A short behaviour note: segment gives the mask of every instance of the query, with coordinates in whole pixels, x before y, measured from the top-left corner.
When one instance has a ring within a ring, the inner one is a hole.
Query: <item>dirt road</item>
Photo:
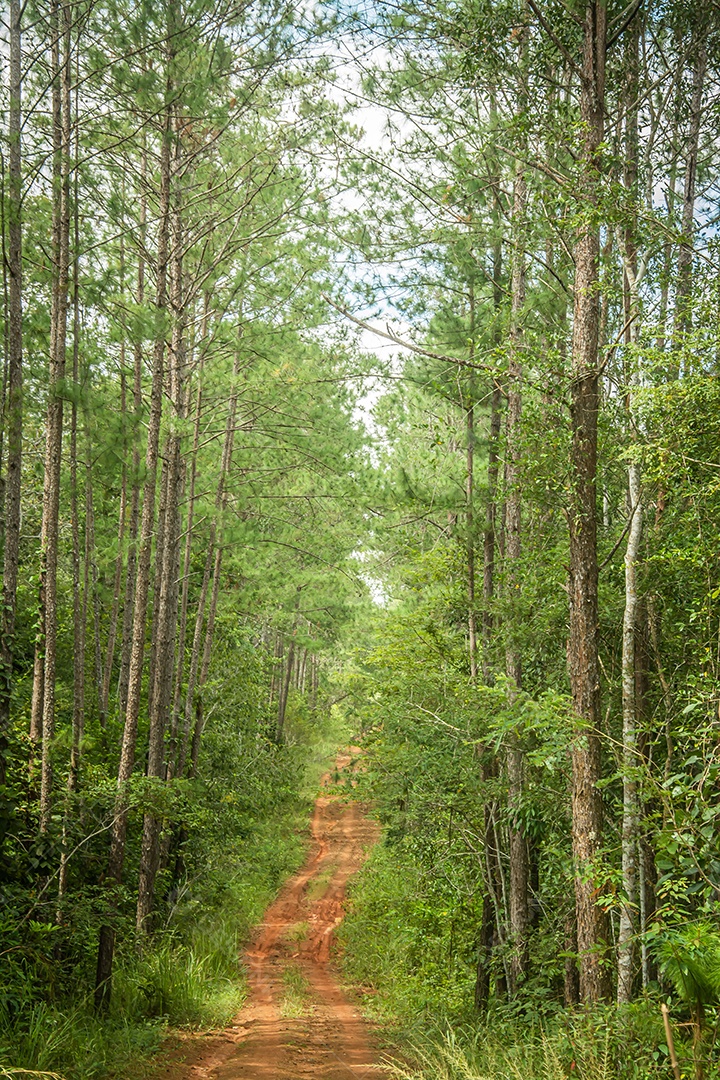
[[[378,833],[377,826],[366,817],[357,803],[346,802],[333,791],[329,776],[324,780],[325,793],[317,800],[312,821],[313,845],[303,869],[289,881],[268,910],[246,955],[250,993],[246,1003],[231,1028],[196,1049],[182,1068],[169,1068],[166,1073],[174,1080],[357,1080],[384,1077],[358,1009],[344,994],[329,963],[333,933],[343,917],[343,903],[348,880],[359,869]],[[349,768],[351,754],[338,757],[338,768]]]

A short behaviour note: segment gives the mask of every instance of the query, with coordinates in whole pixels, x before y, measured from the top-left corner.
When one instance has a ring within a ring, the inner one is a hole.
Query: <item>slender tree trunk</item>
[[[468,617],[468,636],[470,671],[471,681],[475,683],[478,675],[477,648],[477,625],[475,605],[476,599],[474,495],[475,414],[474,384],[471,378],[468,389],[468,400],[466,408],[466,534]],[[470,361],[474,360],[475,350],[474,338],[475,332],[475,300],[474,285],[471,280],[469,301],[470,309]]]
[[[311,679],[310,702],[310,706],[313,711],[317,709],[317,700],[319,680],[319,666],[317,657],[312,656],[311,661]]]
[[[7,426],[7,468],[5,482],[5,530],[3,554],[2,606],[2,623],[0,643],[0,788],[6,783],[6,759],[11,711],[16,601],[19,559],[23,413],[23,349],[22,270],[22,177],[21,110],[22,77],[21,64],[21,0],[9,0],[9,35],[8,182],[6,201],[8,224],[7,270],[9,277],[9,296],[7,322],[8,381],[6,406]]]
[[[629,512],[633,515],[625,555],[625,605],[623,623],[622,675],[623,730],[623,790],[622,857],[623,899],[621,907],[618,943],[618,1005],[631,1001],[634,974],[633,963],[633,949],[638,899],[638,879],[639,807],[637,774],[639,765],[635,691],[635,647],[638,600],[636,565],[639,553],[642,530],[642,512],[639,467],[635,461],[628,466],[628,496]]]
[[[618,938],[618,973],[617,1004],[626,1004],[631,1000],[634,975],[634,941],[637,923],[638,889],[639,811],[637,774],[638,756],[636,681],[636,651],[638,598],[636,564],[639,556],[642,526],[640,467],[635,459],[628,466],[628,513],[632,516],[625,555],[625,601],[622,642],[623,775],[622,862],[623,885]],[[638,380],[636,347],[639,326],[638,271],[634,222],[626,228],[623,246],[624,282],[624,317],[626,354],[626,411],[630,438],[633,434],[632,391]],[[636,25],[628,32],[626,59],[626,147],[625,184],[635,205],[637,198],[638,126],[637,112],[639,31]]]
[[[192,776],[197,773],[201,741],[205,720],[202,701],[202,690],[208,678],[219,591],[222,562],[222,546],[217,540],[218,522],[227,505],[227,483],[232,464],[237,404],[237,390],[235,384],[229,406],[216,499],[217,515],[211,526],[211,540],[208,550],[200,602],[198,606],[185,707],[185,729],[183,735],[178,773],[182,775],[185,765],[194,702],[195,706],[195,721],[190,749]],[[201,663],[196,683],[199,649],[213,548],[214,552],[213,582]],[[240,355],[236,354],[233,372],[234,385],[240,370]]]
[[[572,486],[569,510],[570,557],[569,576],[570,623],[568,665],[573,707],[584,728],[572,747],[572,828],[581,1001],[591,1004],[609,996],[609,980],[605,961],[607,950],[607,920],[595,899],[601,879],[602,798],[597,785],[601,777],[600,714],[600,678],[598,654],[598,584],[596,490],[598,408],[599,260],[599,234],[595,220],[601,164],[599,156],[604,133],[606,10],[604,0],[591,0],[586,4],[580,102],[583,133],[581,176],[584,223],[579,227],[574,251],[575,267],[571,386],[571,464]]]
[[[302,586],[298,585],[296,589],[295,606],[295,613],[293,621],[293,630],[287,655],[285,677],[281,685],[279,693],[276,733],[276,743],[283,743],[285,735],[285,717],[289,691],[291,685],[295,662],[296,643],[299,621],[299,606]]]
[[[120,670],[118,680],[118,714],[124,716],[126,712],[132,641],[134,594],[137,566],[137,542],[140,517],[140,451],[138,440],[142,410],[142,379],[143,357],[141,341],[136,340],[134,347],[134,384],[133,388],[135,437],[132,459],[132,481],[129,528],[129,544],[127,562],[123,617]],[[138,258],[136,300],[139,308],[145,303],[145,261],[143,253],[146,235],[147,204],[146,200],[147,154],[144,144],[141,159],[141,187],[139,219],[141,246]]]
[[[183,240],[180,193],[175,191],[172,215],[172,256],[170,262],[170,303],[173,314],[173,328],[168,367],[169,380],[168,395],[173,407],[172,426],[167,439],[167,484],[164,533],[165,539],[161,570],[157,625],[158,635],[155,669],[150,671],[154,688],[149,717],[149,741],[147,776],[165,779],[165,737],[171,710],[175,644],[177,630],[180,535],[180,506],[182,479],[181,428],[184,417],[185,389],[185,325],[182,254]],[[155,879],[159,863],[162,817],[150,810],[144,815],[136,922],[138,933],[147,933],[153,907]],[[178,137],[175,173],[179,172],[180,141]]]
[[[674,348],[678,348],[691,328],[692,318],[692,268],[694,253],[694,222],[699,141],[702,113],[702,101],[707,65],[707,48],[704,34],[700,34],[692,51],[693,59],[693,87],[690,105],[690,121],[686,153],[682,216],[682,236],[678,257],[673,344]]]
[[[166,545],[168,541],[167,528],[168,519],[167,512],[169,484],[170,480],[169,445],[167,439],[160,455],[162,463],[160,469],[159,502],[155,535],[155,552],[154,571],[152,575],[152,612],[150,634],[150,652],[148,664],[149,675],[148,686],[148,716],[153,713],[154,705],[153,700],[156,687],[154,674],[158,668],[158,654],[161,649],[161,622],[164,613],[161,605],[163,570],[166,553]]]
[[[127,785],[134,767],[144,662],[146,621],[149,590],[152,543],[155,520],[155,492],[163,398],[165,339],[164,314],[167,307],[167,278],[170,195],[170,106],[165,111],[160,154],[160,196],[157,251],[157,277],[155,303],[160,325],[154,344],[152,382],[145,463],[146,471],[135,590],[133,623],[126,712],[122,740],[107,879],[110,885],[119,885],[122,879],[128,816]],[[115,936],[113,924],[109,920],[101,928],[99,941],[95,996],[96,1009],[106,1010],[110,1002]],[[168,80],[167,95],[169,101],[171,88]]]
[[[173,736],[171,741],[175,743],[178,737],[182,704],[188,613],[190,573],[195,504],[195,492],[202,406],[204,348],[199,365],[190,467],[190,479],[186,528],[186,536],[182,575],[182,592],[180,608],[180,620],[173,709]],[[196,623],[191,656],[191,671],[193,686],[197,675],[200,636],[208,588],[211,563],[207,558],[198,608],[200,615],[200,631]],[[169,760],[174,774],[179,773],[179,756],[185,763],[189,724],[183,733],[180,745]],[[205,339],[205,331],[209,301],[206,296],[201,341]],[[213,536],[211,548],[215,545]]]
[[[492,606],[494,594],[497,504],[497,493],[499,469],[499,441],[501,425],[501,402],[502,396],[500,387],[496,382],[491,395],[487,475],[487,498],[483,536],[483,605],[482,628],[483,652],[483,680],[487,686],[492,682],[492,644],[494,625]],[[493,247],[493,307],[496,323],[495,340],[500,341],[499,319],[503,296],[501,279],[502,271],[502,247],[498,238]]]
[[[42,673],[36,668],[38,684],[33,690],[33,700],[41,720],[42,754],[40,805],[40,830],[46,832],[50,821],[53,775],[53,745],[55,725],[55,690],[57,647],[57,575],[59,532],[59,513],[63,418],[62,385],[65,373],[69,272],[71,112],[70,75],[70,37],[71,15],[69,0],[61,5],[55,0],[53,7],[53,68],[56,77],[53,86],[53,266],[54,270],[44,476],[40,577],[41,583],[40,620],[43,641],[38,644],[42,662]]]
[[[122,469],[119,514],[118,512],[118,536],[113,587],[113,598],[109,621],[99,707],[99,716],[101,727],[105,728],[109,706],[109,696],[115,652],[122,586],[124,559],[124,545],[127,516],[127,463],[124,458]],[[125,359],[125,343],[124,338],[120,345],[121,353],[120,361],[121,367],[121,411],[124,420],[127,414],[125,375],[124,367]]]
[[[104,723],[101,711],[103,676],[103,667],[101,643],[101,604],[95,533],[94,495],[92,459],[92,449],[88,430],[86,437],[85,495],[86,507],[86,557],[89,563],[92,600],[93,624],[93,668],[98,714],[102,728]]]
[[[283,683],[284,661],[284,640],[282,634],[276,632],[273,659],[269,700],[268,704],[271,708],[276,698],[275,697]]]
[[[295,637],[293,633],[287,653],[285,669],[285,676],[280,689],[278,701],[278,710],[276,732],[276,740],[279,744],[284,741],[285,731],[285,717],[290,684],[293,671],[295,648]]]
[[[193,640],[191,651],[186,694],[185,698],[184,725],[178,758],[177,775],[183,776],[190,746],[190,737],[195,699],[195,690],[201,657],[202,633],[208,594],[215,555],[216,524],[212,522],[203,575],[196,613]]]
[[[506,515],[505,574],[509,611],[514,612],[521,587],[519,566],[521,544],[520,437],[522,402],[522,315],[525,302],[526,280],[524,242],[524,232],[526,205],[526,185],[523,167],[519,164],[516,170],[513,201],[513,244],[510,333],[506,426]],[[507,754],[508,798],[510,814],[509,834],[510,874],[509,907],[512,950],[509,967],[511,995],[527,973],[528,953],[527,939],[529,919],[528,896],[529,873],[527,840],[520,825],[513,817],[523,794],[523,755],[517,733],[511,732]],[[520,651],[514,638],[516,619],[509,616],[505,623],[506,659],[506,674],[515,692],[522,687],[522,669]]]
[[[70,478],[73,598],[73,713],[71,754],[67,782],[67,793],[70,800],[78,788],[82,745],[85,723],[85,659],[88,583],[88,559],[84,563],[84,580],[81,579],[80,521],[78,507],[78,464],[77,460],[78,398],[80,393],[79,348],[80,319],[79,300],[79,208],[76,173],[74,208],[73,307],[73,375],[74,391],[71,414],[70,437]],[[67,890],[68,868],[68,846],[67,837],[71,807],[67,806],[64,816],[61,859],[58,880],[58,898],[60,903]],[[75,147],[77,160],[78,136],[76,115]]]
[[[495,834],[494,822],[495,800],[488,789],[497,776],[497,762],[495,758],[486,753],[482,766],[482,780],[485,787],[484,794],[484,859],[482,915],[474,997],[475,1007],[481,1013],[488,1009],[494,965],[493,950],[496,924],[500,916],[500,910],[497,902],[498,884],[496,871]]]
[[[669,233],[663,246],[662,267],[660,274],[660,295],[658,317],[658,328],[657,349],[661,352],[665,350],[667,336],[669,301],[674,245]],[[677,147],[681,112],[683,104],[682,71],[682,61],[677,61],[674,79],[674,102],[673,115],[669,139],[669,143],[672,148]],[[669,168],[667,184],[666,203],[668,222],[671,231],[676,227],[675,212],[677,193],[677,157],[674,155]],[[682,57],[682,47],[678,51]]]
[[[222,547],[218,544],[215,554],[215,561],[213,573],[213,583],[204,643],[202,660],[198,680],[198,691],[196,697],[196,711],[191,750],[191,776],[197,775],[201,743],[205,722],[202,697],[202,690],[208,678],[214,633],[214,627],[217,609],[222,561]]]

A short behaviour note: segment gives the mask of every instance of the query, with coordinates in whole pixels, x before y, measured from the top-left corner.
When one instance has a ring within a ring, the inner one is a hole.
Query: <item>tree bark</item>
[[[185,389],[185,319],[182,281],[183,269],[182,258],[183,238],[180,191],[174,193],[172,215],[172,251],[170,261],[170,304],[174,318],[168,362],[168,398],[172,405],[171,429],[167,436],[166,451],[167,483],[165,505],[164,539],[157,606],[157,638],[154,669],[149,673],[154,688],[149,714],[148,777],[165,779],[165,737],[170,717],[177,627],[180,536],[179,513],[182,481],[181,428],[184,417]],[[162,816],[151,810],[144,815],[136,919],[137,933],[147,933],[154,900],[154,886],[159,862]],[[180,141],[176,132],[176,156],[174,174],[179,172]]]
[[[480,1013],[485,1012],[488,1008],[495,962],[493,948],[496,937],[496,925],[500,925],[501,911],[497,898],[499,890],[497,868],[497,853],[495,849],[495,828],[494,819],[496,808],[496,801],[488,789],[497,776],[497,760],[486,751],[482,766],[482,779],[485,786],[483,814],[484,818],[484,858],[482,914],[474,996],[475,1007]]]
[[[191,776],[197,775],[201,743],[205,722],[205,716],[203,708],[202,690],[208,678],[214,633],[214,628],[217,608],[222,560],[222,546],[218,544],[215,553],[215,560],[213,572],[213,584],[203,649],[202,661],[198,678],[196,701],[195,721],[191,749]]]
[[[71,752],[67,783],[67,793],[70,798],[78,790],[82,744],[85,725],[85,657],[88,585],[88,558],[84,562],[84,574],[81,582],[80,521],[78,507],[78,468],[77,455],[78,399],[80,394],[79,347],[80,320],[79,299],[79,207],[76,172],[74,200],[73,315],[73,376],[74,390],[71,415],[70,436],[70,476],[73,600],[73,711]],[[58,898],[60,902],[67,891],[68,869],[68,849],[67,836],[71,806],[67,806],[64,814],[61,858],[58,879]],[[76,115],[75,145],[77,159],[78,133]]]
[[[236,354],[233,371],[234,386],[229,405],[216,499],[216,515],[211,526],[211,540],[208,550],[200,602],[198,606],[185,709],[185,725],[178,774],[182,775],[184,769],[192,717],[193,702],[195,705],[195,721],[190,749],[191,765],[191,774],[196,775],[205,720],[202,702],[202,689],[208,677],[218,599],[222,561],[222,546],[217,540],[220,519],[227,505],[227,483],[232,463],[237,405],[237,391],[236,382],[240,369],[240,355]],[[197,678],[197,690],[195,684],[204,609],[213,550],[214,554],[213,581],[200,669]]]
[[[599,234],[595,218],[601,169],[600,152],[604,131],[606,8],[603,0],[588,0],[585,13],[580,100],[583,140],[580,169],[583,223],[579,226],[574,251],[575,267],[571,386],[571,493],[569,509],[570,564],[569,573],[570,626],[568,648],[568,667],[574,711],[584,727],[572,747],[572,830],[581,1000],[590,1004],[609,997],[609,979],[606,965],[607,927],[605,914],[595,900],[601,881],[602,798],[597,786],[601,777],[600,714],[600,687],[598,649],[598,577],[596,500],[598,397],[599,273]]]
[[[50,822],[53,778],[53,745],[55,725],[55,690],[57,647],[57,578],[59,527],[60,480],[62,449],[63,411],[62,385],[65,373],[69,276],[71,109],[70,78],[70,38],[71,14],[69,1],[61,5],[55,0],[52,13],[53,92],[53,290],[51,310],[51,329],[40,560],[40,624],[42,628],[42,641],[38,643],[42,670],[36,665],[37,688],[33,686],[33,700],[36,709],[35,724],[41,716],[42,748],[40,807],[40,831],[46,832]]]
[[[477,651],[477,625],[475,605],[476,602],[474,491],[475,419],[474,383],[471,378],[468,390],[468,400],[466,408],[466,541],[468,613],[468,636],[470,671],[471,682],[475,683],[478,674]],[[470,311],[470,360],[473,361],[475,352],[474,336],[475,332],[475,301],[474,286],[471,280],[469,301]]]
[[[642,527],[640,468],[636,459],[628,464],[628,514],[632,515],[625,555],[625,599],[622,640],[622,694],[623,728],[622,768],[623,780],[623,812],[621,836],[622,892],[618,939],[618,969],[617,1002],[624,1005],[631,1000],[634,976],[634,941],[637,923],[638,891],[639,804],[637,779],[638,757],[636,682],[636,649],[638,600],[636,564],[639,556]],[[635,221],[626,227],[623,246],[624,312],[626,359],[626,410],[629,438],[633,437],[632,392],[638,381],[636,346],[639,328],[638,270],[636,248]],[[624,181],[634,207],[637,202],[638,124],[637,110],[639,30],[635,25],[628,34],[626,56],[626,156]]]
[[[160,167],[160,193],[157,250],[157,274],[155,304],[160,325],[154,342],[152,379],[145,465],[146,471],[135,591],[127,702],[120,757],[107,877],[110,887],[120,885],[123,870],[128,813],[127,786],[134,767],[144,662],[146,619],[149,591],[152,543],[155,521],[155,492],[163,398],[165,341],[164,313],[167,307],[167,278],[170,194],[170,105],[166,107],[161,138]],[[103,1012],[109,1007],[115,938],[113,926],[109,918],[100,931],[96,977],[95,1008]],[[171,86],[168,79],[167,98],[169,102]]]
[[[501,425],[501,402],[502,396],[500,386],[496,383],[492,390],[489,428],[487,478],[487,498],[483,536],[483,572],[482,655],[483,681],[488,686],[492,681],[492,643],[494,626],[493,609],[495,566],[497,499],[499,459],[499,440]],[[493,307],[497,328],[494,339],[499,342],[499,319],[503,296],[501,279],[502,271],[502,248],[499,238],[493,245]]]
[[[128,477],[127,462],[125,457],[122,466],[120,501],[118,516],[118,535],[113,588],[113,596],[106,644],[99,709],[100,726],[105,729],[109,707],[109,698],[120,608],[124,562],[124,547],[127,513],[127,493]],[[127,414],[125,375],[124,367],[125,359],[125,343],[124,338],[120,345],[121,383],[121,412],[124,420]]]
[[[195,690],[200,663],[203,626],[208,593],[215,555],[216,526],[214,521],[211,526],[202,582],[196,612],[192,647],[191,649],[187,688],[185,698],[184,725],[179,752],[176,772],[178,776],[183,776],[190,747],[190,737],[195,699]]]
[[[317,708],[317,704],[319,681],[319,663],[316,656],[312,656],[311,661],[311,677],[310,700],[310,707],[314,712]]]
[[[22,279],[22,170],[21,113],[22,77],[21,64],[21,0],[9,0],[9,31],[8,182],[6,201],[8,225],[7,271],[9,276],[7,328],[8,377],[6,406],[7,428],[7,468],[5,482],[5,516],[2,593],[2,625],[0,643],[0,788],[6,783],[6,760],[12,696],[15,622],[20,536],[23,409],[23,338]]]
[[[524,223],[526,207],[526,183],[522,165],[517,165],[514,183],[513,206],[513,240],[510,331],[507,392],[505,485],[506,489],[506,512],[505,575],[509,613],[514,612],[520,589],[519,563],[521,550],[520,433],[522,406],[522,314],[525,303],[526,281],[524,242]],[[509,968],[509,992],[514,994],[520,981],[526,976],[528,960],[527,938],[529,919],[528,895],[529,873],[527,840],[520,822],[514,817],[522,799],[523,787],[523,755],[517,732],[511,732],[507,751],[508,803],[510,813],[509,836],[509,902],[511,953]],[[522,668],[520,650],[513,636],[517,620],[510,615],[505,621],[506,673],[512,698],[522,686]]]
[[[180,748],[177,744],[182,703],[189,601],[189,591],[195,504],[195,493],[202,404],[204,357],[204,350],[199,364],[190,466],[190,479],[187,518],[185,528],[186,535],[182,574],[182,586],[173,709],[171,740],[171,752],[168,763],[173,775],[177,774]],[[206,569],[203,579],[198,610],[202,607],[201,626],[206,602],[210,568],[206,559]],[[193,684],[197,674],[199,643],[196,626],[191,657],[191,670],[194,662]],[[208,309],[208,302],[206,297],[205,316]],[[200,337],[204,342],[205,334],[203,330]],[[187,737],[185,737],[185,751],[187,748]]]
[[[134,382],[133,389],[135,436],[132,459],[132,484],[130,505],[129,540],[124,596],[120,672],[118,678],[118,715],[124,716],[126,711],[132,640],[134,598],[137,564],[137,542],[140,517],[140,449],[137,441],[142,411],[142,377],[143,357],[141,341],[134,342]],[[144,252],[146,236],[147,202],[146,198],[147,156],[146,147],[143,143],[141,158],[141,188],[139,212],[139,227],[141,244],[138,256],[136,298],[137,306],[143,306],[145,297],[145,263]]]
[[[700,30],[695,36],[693,54],[693,86],[690,104],[690,122],[687,142],[681,228],[682,236],[678,256],[677,279],[673,333],[673,346],[678,349],[692,326],[692,268],[694,253],[694,221],[699,140],[702,112],[702,101],[707,65],[707,49],[704,32]]]

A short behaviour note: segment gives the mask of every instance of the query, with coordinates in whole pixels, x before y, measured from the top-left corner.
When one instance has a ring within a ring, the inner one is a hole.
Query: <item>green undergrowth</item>
[[[246,997],[245,978],[238,956],[246,939],[284,878],[301,864],[307,846],[303,832],[309,812],[306,800],[296,800],[274,820],[254,829],[250,838],[225,854],[226,873],[197,889],[182,903],[169,926],[160,930],[141,956],[130,946],[117,957],[110,1015],[103,1020],[94,1015],[89,998],[72,1006],[31,1001],[0,1005],[0,1065],[56,1071],[69,1080],[88,1080],[110,1074],[121,1078],[137,1059],[153,1053],[172,1028],[213,1029],[227,1024]]]
[[[29,1070],[58,1074],[63,1080],[125,1079],[137,1075],[141,1062],[151,1057],[172,1029],[212,1030],[229,1023],[246,997],[245,975],[239,957],[250,933],[285,879],[301,865],[308,847],[308,823],[321,776],[347,734],[337,718],[305,715],[299,710],[288,719],[288,745],[277,751],[269,749],[265,771],[237,787],[213,776],[209,766],[203,806],[195,810],[194,830],[186,852],[188,868],[179,886],[170,889],[160,880],[156,930],[141,952],[127,928],[117,950],[110,1012],[103,1019],[93,1013],[91,989],[98,930],[91,916],[82,936],[78,922],[73,925],[71,958],[50,940],[39,942],[35,967],[6,964],[5,982],[0,985],[0,1075],[27,1076]],[[56,978],[54,993],[47,993],[47,973]],[[132,918],[132,895],[129,891],[127,922]],[[69,972],[63,982],[57,972]]]
[[[343,972],[350,982],[361,989],[366,1012],[404,1044],[433,1028],[440,1030],[446,1022],[457,1023],[465,1019],[465,1002],[472,997],[473,973],[473,919],[448,896],[443,894],[442,881],[424,876],[418,866],[398,850],[382,842],[375,847],[363,869],[350,884],[347,914],[337,934]]]
[[[473,1009],[477,921],[472,915],[471,901],[454,900],[442,887],[442,876],[425,874],[406,846],[380,842],[349,888],[348,913],[338,932],[338,956],[347,983],[358,992],[366,1016],[379,1025],[396,1080],[667,1080],[672,1077],[658,996],[647,996],[622,1009],[612,1006],[572,1011],[547,998],[539,1004],[532,987],[512,1005],[494,1000],[483,1017]],[[683,1080],[697,1075],[688,1020],[680,1002],[675,1000],[673,1024]],[[712,1028],[718,1017],[708,1015],[707,1053],[714,1059]],[[716,1063],[705,1060],[705,1080],[720,1076]]]

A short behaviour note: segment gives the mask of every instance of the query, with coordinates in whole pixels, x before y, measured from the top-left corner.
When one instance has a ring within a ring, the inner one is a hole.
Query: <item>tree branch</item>
[[[332,307],[357,326],[391,342],[416,354],[458,366],[477,370],[490,371],[494,370],[490,365],[482,364],[435,352],[416,345],[409,341],[400,337],[391,330],[388,323],[385,331],[379,329],[352,314],[346,309],[331,299],[328,295],[323,293],[322,298]]]

